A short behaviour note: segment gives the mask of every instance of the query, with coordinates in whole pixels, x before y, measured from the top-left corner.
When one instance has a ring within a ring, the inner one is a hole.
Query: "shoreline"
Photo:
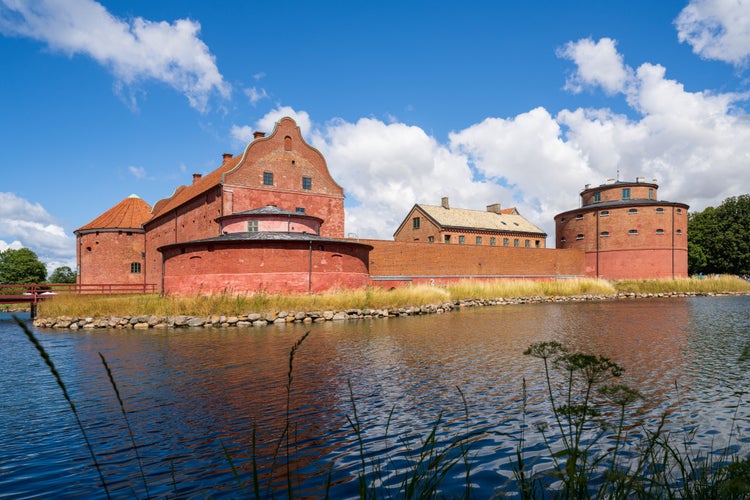
[[[216,314],[205,317],[184,315],[170,316],[128,315],[97,318],[64,316],[54,317],[38,317],[33,320],[33,327],[41,329],[65,329],[70,330],[89,329],[134,329],[138,330],[196,328],[257,328],[277,324],[298,323],[309,324],[330,321],[350,321],[374,319],[383,319],[445,313],[464,308],[475,307],[572,302],[593,302],[619,300],[693,297],[702,296],[750,296],[750,292],[674,292],[652,293],[619,292],[615,294],[588,294],[564,296],[539,296],[489,299],[466,299],[434,304],[376,309],[358,309],[311,311],[282,311],[262,313],[251,312],[240,315],[231,315]]]

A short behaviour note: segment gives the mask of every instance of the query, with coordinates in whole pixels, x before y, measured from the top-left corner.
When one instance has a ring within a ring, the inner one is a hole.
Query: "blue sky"
[[[577,206],[584,184],[602,184],[609,178],[658,180],[660,199],[688,203],[694,211],[750,191],[750,121],[748,117],[750,2],[735,0],[456,2],[429,1],[331,2],[162,1],[96,2],[89,0],[0,0],[0,138],[0,249],[31,247],[52,270],[61,265],[75,266],[75,230],[134,192],[152,205],[192,179],[192,173],[206,173],[219,166],[222,153],[241,154],[255,129],[271,133],[275,121],[286,114],[296,119],[308,141],[326,156],[331,173],[346,191],[346,232],[364,238],[390,238],[413,203],[437,204],[448,195],[452,206],[482,210],[492,202],[514,207],[554,238],[553,215]]]

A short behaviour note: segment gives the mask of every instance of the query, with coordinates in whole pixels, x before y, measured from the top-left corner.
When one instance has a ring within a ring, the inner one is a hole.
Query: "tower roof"
[[[135,194],[132,194],[87,224],[75,230],[74,233],[96,230],[127,229],[142,229],[142,224],[148,220],[151,216],[151,206]]]

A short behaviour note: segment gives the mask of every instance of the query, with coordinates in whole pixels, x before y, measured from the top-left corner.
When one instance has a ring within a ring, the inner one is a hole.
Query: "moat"
[[[647,421],[671,411],[670,424],[676,432],[696,429],[695,444],[706,453],[726,445],[731,431],[733,448],[744,456],[750,451],[748,405],[738,393],[749,391],[746,351],[750,349],[750,296],[677,298],[474,308],[442,314],[392,319],[275,325],[259,329],[101,330],[35,330],[38,337],[55,362],[88,431],[113,497],[146,496],[125,425],[98,352],[107,358],[130,418],[151,496],[237,497],[237,482],[222,447],[223,443],[242,478],[250,481],[253,437],[261,475],[271,467],[272,452],[285,425],[290,348],[309,330],[310,334],[295,352],[290,413],[296,444],[292,454],[298,493],[315,496],[323,491],[330,469],[333,498],[358,498],[356,475],[360,466],[358,444],[347,418],[353,415],[350,389],[362,427],[364,443],[373,454],[384,452],[399,460],[399,435],[423,439],[441,415],[445,435],[471,428],[483,436],[471,445],[473,495],[483,498],[508,489],[513,476],[510,462],[519,432],[523,379],[527,385],[531,412],[545,413],[541,363],[521,353],[533,342],[555,340],[571,348],[608,356],[626,369],[620,381],[643,392]],[[103,496],[96,471],[65,399],[37,352],[6,313],[1,315],[0,329],[6,367],[0,372],[0,452],[2,468],[0,491],[11,497],[62,497]],[[444,483],[447,496],[462,496],[465,486],[462,466]],[[267,479],[285,493],[285,479],[277,458],[278,474]],[[527,450],[540,449],[540,436],[527,431]],[[544,468],[546,458],[540,457],[535,467]]]

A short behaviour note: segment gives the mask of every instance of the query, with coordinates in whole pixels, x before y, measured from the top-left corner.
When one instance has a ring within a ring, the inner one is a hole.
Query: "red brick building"
[[[449,198],[443,197],[439,206],[420,204],[415,204],[394,234],[394,240],[402,242],[418,242],[496,246],[534,248],[545,248],[547,234],[521,216],[515,208],[502,209],[500,204],[489,205],[485,211],[449,207]]]
[[[687,277],[687,244],[688,204],[658,200],[657,194],[658,186],[655,181],[650,183],[640,177],[634,182],[611,181],[596,187],[586,186],[581,193],[581,207],[555,215],[557,248],[582,250],[585,255],[585,268],[588,276],[610,279],[646,279]]]
[[[149,282],[145,270],[145,231],[142,226],[151,216],[151,206],[136,195],[131,195],[87,224],[73,231],[76,236],[77,278],[78,284],[145,284]]]

